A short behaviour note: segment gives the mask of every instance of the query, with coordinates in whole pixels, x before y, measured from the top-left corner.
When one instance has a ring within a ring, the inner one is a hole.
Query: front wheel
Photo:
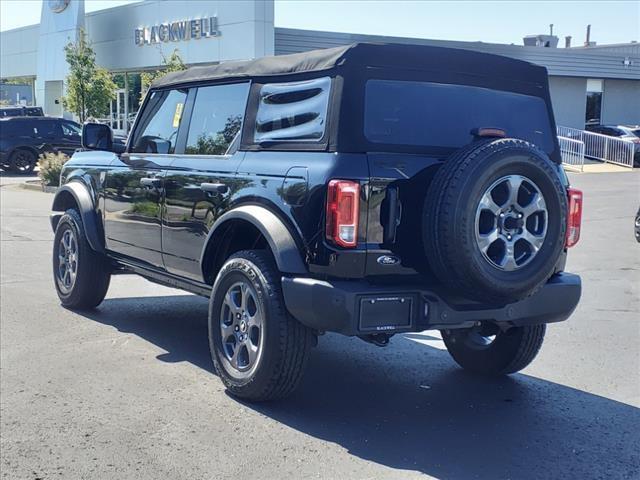
[[[211,294],[208,321],[210,349],[215,368],[226,388],[237,397],[253,401],[272,400],[285,397],[293,391],[299,383],[313,340],[312,332],[288,314],[285,307],[280,284],[280,276],[272,258],[267,251],[247,250],[232,255],[222,267],[217,277]]]
[[[515,373],[523,369],[532,362],[538,353],[542,345],[546,329],[545,324],[510,328],[504,332],[493,326],[484,324],[473,328],[454,330],[445,330],[441,332],[445,344],[451,356],[462,368],[479,374],[496,376]]]
[[[54,281],[58,296],[63,306],[73,309],[91,309],[100,304],[104,298],[109,287],[111,271],[108,261],[105,256],[93,250],[86,239],[80,214],[74,209],[68,209],[58,223],[55,234],[52,256]]]

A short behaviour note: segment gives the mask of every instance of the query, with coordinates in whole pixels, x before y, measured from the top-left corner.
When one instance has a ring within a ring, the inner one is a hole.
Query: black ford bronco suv
[[[113,153],[112,134],[106,125],[84,124],[83,147],[65,166],[53,205],[53,271],[59,299],[67,308],[88,309],[102,303],[112,274],[132,273],[209,298],[209,341],[215,369],[230,392],[248,400],[281,398],[295,389],[316,336],[326,331],[359,337],[382,347],[396,333],[440,329],[450,354],[465,369],[491,375],[515,373],[529,364],[540,349],[547,323],[565,320],[575,309],[581,293],[580,277],[564,272],[567,249],[580,238],[582,192],[570,188],[563,172],[545,69],[518,60],[461,50],[409,45],[359,44],[306,53],[200,67],[167,75],[152,86],[141,108],[124,153]]]

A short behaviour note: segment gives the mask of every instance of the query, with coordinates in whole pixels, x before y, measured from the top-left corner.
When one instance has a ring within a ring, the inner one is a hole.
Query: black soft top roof
[[[413,70],[428,70],[449,71],[453,75],[462,73],[496,77],[530,83],[546,82],[546,69],[526,62],[501,56],[459,49],[429,46],[404,44],[362,43],[287,55],[264,57],[253,60],[226,62],[218,65],[192,67],[184,71],[170,73],[153,83],[152,88],[157,88],[224,79],[259,77],[285,77],[302,73],[321,72],[339,68],[345,72],[369,67],[386,68],[405,68]]]

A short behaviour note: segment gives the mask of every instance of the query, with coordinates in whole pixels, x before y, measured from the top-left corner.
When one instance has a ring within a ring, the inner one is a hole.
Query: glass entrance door
[[[127,117],[125,97],[126,93],[126,89],[118,89],[116,92],[116,98],[111,102],[110,121],[110,125],[115,134],[126,135],[127,131]]]

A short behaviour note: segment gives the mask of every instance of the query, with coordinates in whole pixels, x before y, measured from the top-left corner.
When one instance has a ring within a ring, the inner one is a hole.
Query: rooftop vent
[[[541,34],[536,35],[528,35],[523,38],[523,42],[525,46],[545,47],[552,48],[556,48],[558,44],[559,39],[556,35]]]
[[[589,47],[597,45],[595,41],[591,41],[591,25],[589,24],[586,29],[586,38],[584,44],[585,47]]]

